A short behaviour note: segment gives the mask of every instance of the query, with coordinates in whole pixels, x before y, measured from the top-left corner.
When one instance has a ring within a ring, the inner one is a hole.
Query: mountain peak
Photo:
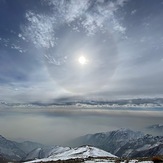
[[[111,154],[111,153],[105,151],[92,146],[88,146],[88,145],[86,146],[82,146],[74,148],[66,148],[65,146],[65,150],[64,150],[61,152],[55,152],[57,153],[50,152],[48,153],[52,153],[52,154],[48,156],[43,158],[43,159],[36,160],[36,162],[52,161],[63,160],[75,159],[80,158],[82,159],[92,157],[105,157],[116,158],[116,156]],[[56,150],[55,148],[50,150],[52,150],[52,151]],[[31,155],[35,154],[36,151],[33,151],[35,152]],[[28,159],[30,160],[29,156]],[[31,161],[33,159],[32,157]]]

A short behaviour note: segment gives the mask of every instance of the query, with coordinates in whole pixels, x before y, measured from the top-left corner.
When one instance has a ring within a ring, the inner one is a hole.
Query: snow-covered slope
[[[41,148],[37,148],[33,150],[26,155],[27,156],[23,158],[22,161],[25,161],[37,159],[46,158],[51,156],[56,155],[60,153],[62,153],[66,151],[70,150],[70,147],[65,147],[56,146],[52,147],[47,147]]]
[[[116,156],[109,153],[100,149],[94,147],[88,146],[81,146],[83,147],[73,148],[72,148],[68,150],[63,152],[56,155],[53,155],[49,157],[52,158],[57,158],[55,157],[62,158],[66,158],[64,159],[71,158],[80,158],[95,157],[116,157]]]
[[[46,158],[36,160],[28,162],[29,163],[42,162],[40,161],[44,162],[60,160],[66,160],[78,158],[82,158],[95,157],[109,157],[116,158],[116,156],[112,154],[97,148],[89,146],[81,146],[83,147],[74,148],[70,148],[62,152],[55,154],[57,153],[54,153],[48,157]]]
[[[87,160],[81,163],[116,163],[116,161],[115,160],[101,159],[95,159],[93,160],[89,161],[91,160]],[[145,161],[131,160],[127,160],[119,162],[120,163],[155,163],[152,161]]]

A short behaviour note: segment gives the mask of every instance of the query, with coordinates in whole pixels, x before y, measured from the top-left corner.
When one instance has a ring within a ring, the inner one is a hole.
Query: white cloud
[[[19,33],[18,36],[20,38],[23,40],[27,40],[26,39],[23,35]]]
[[[59,1],[58,0],[48,1],[43,0],[43,4],[48,5],[53,9],[51,15],[47,14],[37,13],[33,11],[28,11],[26,14],[26,18],[28,21],[28,25],[22,27],[22,30],[25,36],[25,37],[19,34],[19,37],[24,38],[27,36],[37,47],[49,48],[54,46],[57,44],[57,40],[55,38],[55,33],[60,27],[67,24],[73,30],[79,32],[79,28],[83,28],[87,35],[94,35],[97,31],[102,30],[109,28],[110,31],[118,32],[124,34],[125,30],[125,27],[123,27],[115,16],[116,11],[124,5],[127,0],[121,0],[105,2],[103,1],[95,1],[83,0],[85,1],[77,0],[70,0],[69,2],[65,0]]]
[[[3,46],[16,50],[21,53],[23,53],[27,51],[27,50],[22,47],[21,48],[21,44],[20,46],[18,41],[13,42],[13,41],[7,38],[0,38],[0,42]],[[18,35],[18,37],[23,39],[24,41],[25,39],[22,35]]]
[[[117,0],[116,4],[117,2],[117,6],[118,5],[122,7],[123,7],[125,3],[129,1],[130,0]]]
[[[54,30],[53,25],[54,27],[55,18],[46,15],[40,14],[35,14],[34,12],[30,11],[29,10],[26,14],[26,17],[29,23],[27,27],[22,27],[24,34],[25,35],[31,39],[34,44],[38,47],[42,47],[46,48],[53,47],[55,42],[54,35]]]
[[[27,51],[21,47],[20,46],[13,43],[12,45],[11,43],[11,49],[13,49],[17,50],[21,53],[23,53]]]
[[[121,25],[117,20],[118,19],[113,19],[113,22],[114,26],[113,27],[115,31],[118,31],[122,33],[123,35],[125,33],[126,29],[126,28]]]
[[[70,5],[69,3],[68,8],[66,12],[67,13],[69,14],[65,14],[65,18],[67,22],[71,22],[73,21],[78,17],[79,17],[84,13],[85,13],[89,6],[88,4],[89,2],[88,0],[82,1],[76,0],[78,1],[70,1]]]

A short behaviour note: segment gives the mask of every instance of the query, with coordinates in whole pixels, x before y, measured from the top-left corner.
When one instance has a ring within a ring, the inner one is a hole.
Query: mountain
[[[114,131],[99,133],[93,134],[89,134],[78,138],[74,140],[73,139],[70,143],[71,146],[89,145],[90,145],[94,146],[112,153],[115,154],[119,148],[120,148],[124,145],[129,141],[131,140],[135,140],[142,137],[143,135],[143,133],[139,132],[135,132],[131,130],[127,129],[121,129],[119,130]]]
[[[10,160],[14,160],[18,161],[25,157],[27,154],[28,153],[32,150],[34,150],[34,149],[39,147],[43,147],[44,145],[41,144],[28,141],[20,143],[18,143],[14,141],[9,140],[0,135],[0,156],[3,156],[1,157],[6,158]]]
[[[61,160],[79,159],[83,159],[91,157],[97,157],[116,158],[116,156],[112,154],[97,148],[89,146],[81,146],[83,147],[71,148],[67,147],[63,148],[61,147],[62,150],[60,152],[60,147],[57,147],[57,149],[52,149],[53,153],[52,151],[51,154],[47,157],[42,158],[44,159],[38,159],[30,162],[47,162]],[[38,153],[35,151],[33,151],[33,153]],[[42,149],[38,149],[39,152]]]
[[[69,147],[65,147],[55,146],[53,147],[49,147],[37,148],[33,150],[26,155],[27,156],[23,158],[22,161],[32,160],[36,159],[47,158],[50,156],[60,154],[58,153],[62,153],[69,150],[71,148]]]
[[[38,143],[29,141],[25,141],[21,143],[17,143],[15,142],[18,147],[27,154],[28,153],[37,148],[41,148],[45,147],[45,145]]]
[[[19,160],[23,157],[24,157],[26,153],[19,148],[16,144],[15,142],[8,140],[2,136],[0,136],[0,155],[1,155],[6,158],[13,160]]]
[[[117,150],[116,154],[119,156],[128,157],[146,157],[158,155],[163,155],[163,150],[160,148],[163,147],[163,137],[159,136],[154,137],[154,136],[147,134],[148,135],[144,135],[143,137],[136,140],[133,140],[129,141],[123,146],[118,150]]]
[[[56,160],[60,159],[65,160],[74,159],[76,162],[76,159],[82,159],[94,157],[98,158],[105,157],[116,157],[114,156],[131,158],[142,157],[148,157],[152,156],[163,155],[163,136],[154,136],[147,134],[145,135],[141,132],[137,131],[137,132],[127,129],[121,129],[113,131],[86,135],[73,140],[71,143],[71,147],[50,146],[46,146],[38,143],[28,141],[20,143],[15,142],[7,139],[0,135],[0,156],[2,161],[8,159],[8,160],[25,161],[39,159],[47,160],[46,159]],[[77,148],[71,148],[72,146]]]
[[[0,154],[0,163],[11,163],[11,161],[5,158]]]
[[[157,124],[153,125],[146,127],[147,130],[158,133],[158,134],[163,135],[163,124]]]
[[[133,153],[133,157],[138,157],[153,156],[158,156],[163,155],[163,143],[161,144],[157,144],[143,150],[138,150]]]
[[[163,143],[163,137],[159,136],[155,137],[151,135],[144,135],[144,134],[140,132],[136,132],[128,129],[119,129],[121,130],[112,131],[104,133],[99,133],[86,135],[78,138],[71,142],[70,144],[73,146],[87,145],[91,145],[104,150],[113,154],[120,157],[130,157],[130,158],[134,157],[149,156],[153,156],[153,154],[157,155],[157,153],[162,154],[163,154],[163,150],[162,152],[159,148],[159,146],[161,147]],[[150,150],[148,153],[147,151],[150,149]]]

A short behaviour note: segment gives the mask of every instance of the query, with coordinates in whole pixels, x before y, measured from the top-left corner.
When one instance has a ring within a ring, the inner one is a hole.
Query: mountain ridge
[[[38,143],[27,141],[20,143],[13,141],[7,139],[1,135],[0,136],[0,155],[1,155],[5,158],[10,160],[14,160],[18,161],[20,160],[24,157],[25,157],[28,152],[38,147],[38,146],[43,147],[44,145]]]
[[[50,156],[40,159],[34,160],[33,158],[33,161],[29,161],[28,163],[42,162],[62,160],[77,159],[85,159],[91,157],[102,157],[113,158],[117,158],[116,156],[103,150],[99,149],[95,147],[89,146],[80,146],[82,147],[70,148],[68,150],[68,148],[61,152],[51,154]]]
[[[159,153],[163,154],[163,151],[157,151],[154,149],[162,144],[163,144],[163,137],[161,136],[154,136],[147,134],[143,134],[142,132],[129,130],[130,129],[122,129],[118,130],[107,132],[91,134],[88,134],[86,135],[75,139],[70,142],[70,146],[76,146],[87,145],[91,145],[104,150],[113,154],[120,157],[129,157],[131,158],[135,156],[139,156],[138,153],[139,153],[138,150],[142,152],[144,151],[142,150],[148,150],[149,148],[155,150],[155,152],[152,152],[156,155]],[[148,152],[150,153],[144,152],[146,153],[142,156],[152,156],[152,153]],[[134,154],[137,153],[137,155]]]
[[[93,134],[88,134],[77,138],[71,141],[69,145],[67,145],[71,147],[52,146],[48,146],[33,142],[27,141],[20,143],[15,142],[7,139],[2,136],[0,136],[0,155],[10,160],[14,160],[18,161],[38,159],[46,158],[53,154],[56,155],[60,153],[67,152],[65,151],[76,149],[84,145],[84,146],[88,146],[89,145],[93,147],[98,148],[107,152],[111,153],[116,156],[121,157],[133,158],[138,157],[147,157],[159,155],[163,155],[163,136],[154,136],[147,134],[143,134],[142,132],[138,131],[133,131],[129,129],[123,128],[121,129],[112,131],[104,132]]]

